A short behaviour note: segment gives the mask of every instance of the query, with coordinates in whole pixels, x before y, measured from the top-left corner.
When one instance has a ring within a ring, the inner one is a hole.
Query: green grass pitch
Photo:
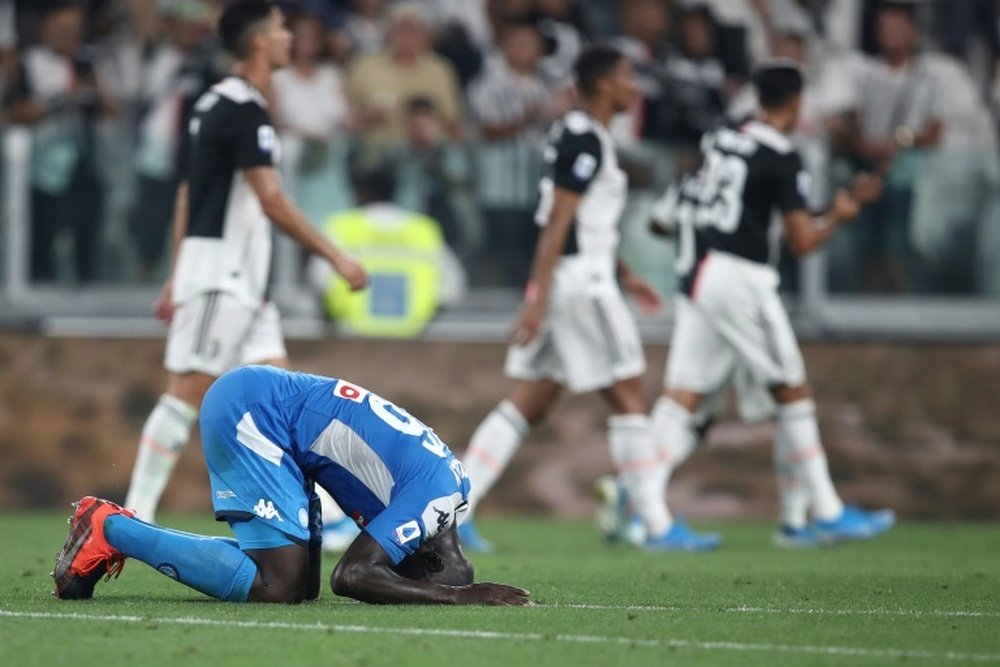
[[[497,541],[498,554],[473,558],[480,579],[508,582],[530,588],[538,605],[531,608],[444,608],[367,606],[336,598],[325,588],[319,602],[292,607],[216,603],[165,578],[138,562],[128,562],[120,579],[99,584],[93,601],[65,603],[51,598],[48,573],[65,535],[65,517],[53,514],[0,514],[0,665],[54,667],[192,665],[272,667],[350,665],[503,665],[507,667],[560,665],[922,665],[1000,664],[1000,529],[985,525],[905,524],[878,541],[809,552],[780,551],[770,546],[770,524],[734,523],[714,525],[726,538],[722,551],[703,555],[651,554],[602,543],[589,523],[507,518],[481,521],[483,533]],[[226,528],[204,517],[166,516],[166,524],[190,530],[222,534]],[[332,557],[324,566],[327,577],[335,561]]]

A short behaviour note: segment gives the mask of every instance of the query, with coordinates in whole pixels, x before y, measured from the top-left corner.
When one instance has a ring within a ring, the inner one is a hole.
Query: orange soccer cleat
[[[51,574],[55,581],[54,595],[61,599],[91,599],[96,582],[103,576],[106,580],[119,575],[124,565],[125,556],[111,546],[104,537],[104,521],[108,516],[119,514],[132,517],[134,513],[111,502],[90,496],[86,496],[73,505],[75,509],[74,515],[69,519],[70,527],[67,539],[57,558],[54,570]]]

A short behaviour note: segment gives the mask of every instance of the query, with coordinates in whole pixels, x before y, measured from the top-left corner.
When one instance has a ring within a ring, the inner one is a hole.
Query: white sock
[[[658,447],[661,459],[664,463],[664,491],[673,471],[687,460],[697,445],[699,437],[695,428],[693,415],[685,408],[671,399],[661,396],[656,402],[651,413],[651,426],[655,442]]]
[[[462,462],[470,480],[469,509],[463,520],[470,520],[478,503],[490,489],[505,469],[522,442],[529,429],[528,423],[514,404],[505,399],[485,418],[474,433]]]
[[[612,460],[619,472],[619,478],[629,494],[634,510],[641,516],[649,537],[658,537],[668,530],[672,522],[663,493],[663,465],[650,426],[650,418],[642,414],[613,415],[608,421],[608,436]]]
[[[198,413],[196,408],[175,397],[164,394],[160,396],[159,401],[147,419],[143,429],[137,457],[125,503],[126,507],[135,510],[138,517],[149,522],[154,522],[156,508],[182,448],[187,442]]]
[[[829,475],[827,460],[820,438],[814,402],[809,398],[778,406],[778,434],[776,446],[783,450],[783,462],[796,480],[803,485],[809,498],[810,508],[815,518],[823,520],[831,520],[839,517],[843,510],[843,504]]]
[[[779,521],[781,525],[797,529],[805,528],[807,521],[810,498],[803,480],[799,479],[796,475],[791,461],[792,447],[783,430],[779,429],[777,435],[774,450],[774,464],[779,494]]]

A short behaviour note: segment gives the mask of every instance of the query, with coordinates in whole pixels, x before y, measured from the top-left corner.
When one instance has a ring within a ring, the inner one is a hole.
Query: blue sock
[[[224,601],[247,601],[257,570],[255,562],[229,540],[170,530],[122,515],[111,515],[104,522],[104,534],[109,544],[127,556],[142,561],[165,575],[201,592]]]

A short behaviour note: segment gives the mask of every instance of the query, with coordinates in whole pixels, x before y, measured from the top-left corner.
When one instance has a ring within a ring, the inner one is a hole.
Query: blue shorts
[[[254,518],[242,520],[231,517],[227,519],[241,550],[258,550],[278,548],[296,544],[285,534],[273,528],[264,521]]]

